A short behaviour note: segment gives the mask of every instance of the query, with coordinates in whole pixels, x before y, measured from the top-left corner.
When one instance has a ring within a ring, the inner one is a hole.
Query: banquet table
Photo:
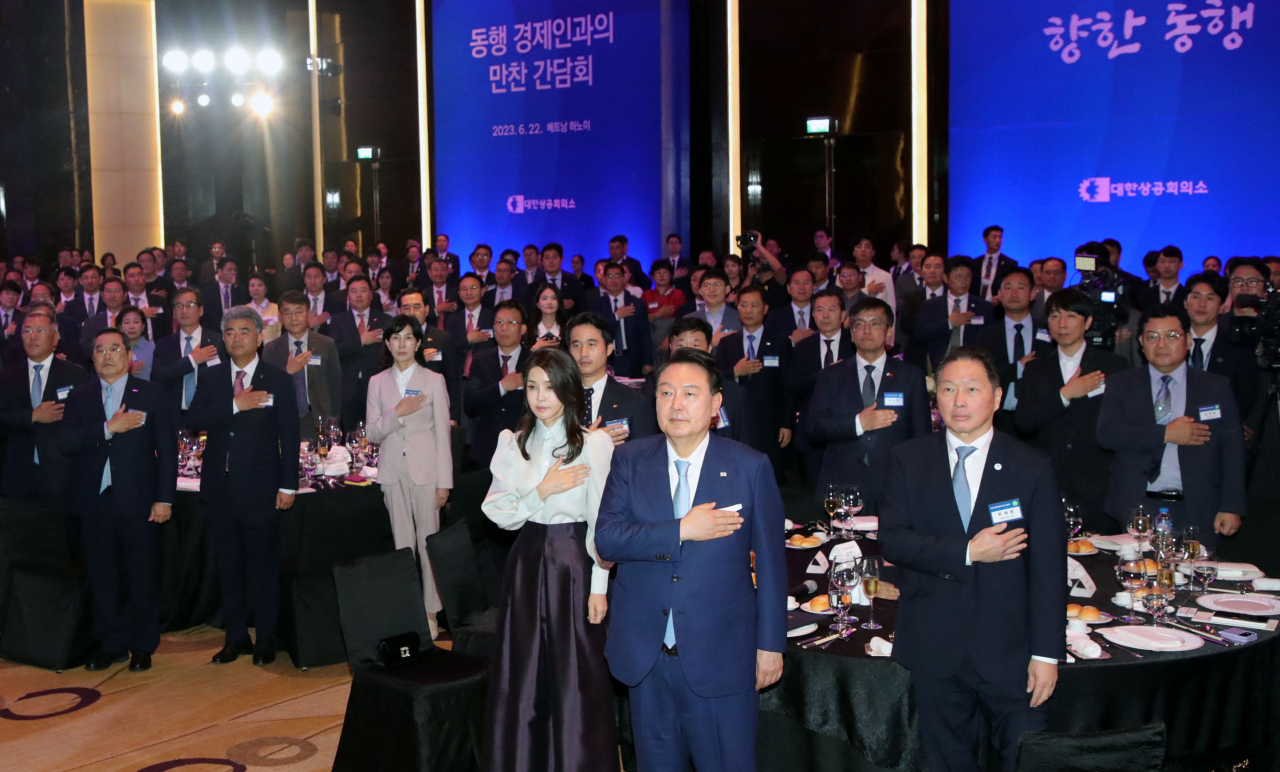
[[[1259,631],[1256,643],[1226,648],[1207,642],[1200,648],[1186,653],[1142,652],[1142,659],[1113,647],[1110,659],[1061,664],[1056,692],[1047,704],[1050,732],[1083,732],[1134,727],[1161,720],[1167,727],[1169,758],[1246,746],[1272,748],[1280,743],[1280,633]],[[789,643],[782,680],[762,694],[757,768],[762,771],[925,770],[925,762],[918,738],[914,701],[907,671],[889,658],[870,657],[864,651],[874,632],[861,630],[825,649],[803,649],[794,642],[817,635],[813,632]],[[1118,617],[1125,612],[1109,600],[1120,588],[1114,572],[1115,556],[1105,553],[1077,558],[1098,586],[1092,599],[1070,598],[1070,602],[1095,606]],[[826,593],[826,575],[805,573],[817,550],[787,550],[789,587],[813,578]],[[875,621],[884,627],[874,633],[885,639],[893,632],[897,601],[875,600]],[[879,543],[866,537],[858,542],[865,555],[879,555]],[[851,613],[866,621],[866,606],[855,606]],[[895,582],[894,568],[886,568],[883,579]],[[1178,592],[1178,605],[1188,603],[1188,592]],[[793,612],[796,622],[812,616]],[[828,553],[834,543],[818,548]]]

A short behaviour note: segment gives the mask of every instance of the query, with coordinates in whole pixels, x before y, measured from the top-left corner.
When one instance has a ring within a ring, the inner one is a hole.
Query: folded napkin
[[[1274,578],[1258,578],[1253,581],[1254,589],[1261,591],[1280,591],[1280,579]]]
[[[806,569],[806,573],[813,574],[825,574],[828,570],[830,565],[827,557],[820,549]]]
[[[1115,535],[1102,535],[1090,537],[1090,541],[1098,548],[1109,551],[1117,551],[1125,547],[1137,548],[1137,540],[1132,536],[1125,534],[1119,534]]]
[[[861,531],[874,531],[878,530],[878,516],[855,516],[847,519],[852,530]]]
[[[1102,648],[1097,642],[1091,639],[1086,635],[1073,636],[1068,635],[1068,643],[1072,650],[1084,659],[1096,659],[1100,657],[1102,653]]]
[[[885,657],[891,656],[893,648],[893,644],[878,636],[873,637],[868,645],[872,656]]]
[[[1258,572],[1259,570],[1255,565],[1246,563],[1218,562],[1217,566],[1218,568],[1217,578],[1230,580],[1235,579],[1242,579],[1248,572]]]
[[[784,519],[784,530],[787,531],[794,529],[795,525],[790,519]]]
[[[366,479],[376,480],[378,475],[378,471],[375,467],[365,466],[362,469],[361,473]]]
[[[1168,650],[1181,648],[1184,644],[1182,640],[1159,630],[1137,627],[1110,628],[1110,635],[1123,645],[1156,650]]]
[[[1096,585],[1085,569],[1075,558],[1067,557],[1067,576],[1070,589],[1070,595],[1078,597],[1092,597],[1096,591]]]

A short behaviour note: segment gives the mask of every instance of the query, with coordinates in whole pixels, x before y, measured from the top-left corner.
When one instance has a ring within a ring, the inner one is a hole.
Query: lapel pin
[[[727,477],[727,472],[725,471],[721,471],[720,474],[721,477]]]
[[[1002,469],[1002,465],[1000,463],[996,463],[993,468],[995,469],[993,470],[999,471]]]

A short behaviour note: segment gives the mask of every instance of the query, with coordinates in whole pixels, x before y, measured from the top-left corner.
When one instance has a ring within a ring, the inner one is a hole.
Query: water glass
[[[1147,610],[1152,615],[1154,623],[1159,624],[1168,610],[1171,590],[1163,585],[1157,578],[1146,582],[1146,594],[1142,600]]]
[[[852,518],[858,515],[864,508],[864,499],[859,487],[855,485],[845,486],[841,497],[845,532],[845,536],[857,539],[861,539],[861,532],[854,529]]]
[[[1119,569],[1119,573],[1123,587],[1130,593],[1131,602],[1128,612],[1122,619],[1127,623],[1137,625],[1144,624],[1145,620],[1137,616],[1135,610],[1138,600],[1135,595],[1136,591],[1142,589],[1147,583],[1147,578],[1145,561],[1140,557],[1134,560],[1128,560],[1121,563]]]
[[[1194,562],[1193,567],[1195,576],[1201,580],[1203,592],[1202,594],[1207,594],[1211,584],[1217,578],[1218,570],[1218,564],[1216,560],[1210,559],[1213,557],[1201,546],[1199,559]]]
[[[836,619],[830,629],[835,633],[845,633],[854,629],[854,623],[858,621],[857,617],[851,617],[848,613],[853,601],[853,593],[860,583],[859,567],[855,561],[832,562],[829,577],[829,600],[831,607],[836,610]]]

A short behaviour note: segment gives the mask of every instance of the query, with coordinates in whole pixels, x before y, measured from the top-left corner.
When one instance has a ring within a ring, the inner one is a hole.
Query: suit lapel
[[[1009,460],[1010,448],[1005,441],[1005,436],[995,431],[988,451],[979,490],[973,493],[973,508],[968,533],[972,535],[992,525],[990,511],[987,505],[995,499],[993,491],[1001,488],[1001,477],[1008,472],[1004,469]]]
[[[89,393],[92,404],[92,423],[97,424],[103,423],[109,418],[106,414],[103,402],[103,395],[100,378],[94,376],[87,385],[89,386]]]
[[[721,475],[728,472],[728,465],[724,463],[721,451],[721,440],[712,433],[709,438],[708,448],[704,457],[701,471],[696,492],[691,501],[691,506],[714,501],[717,505],[730,506],[736,502],[729,502],[718,495],[722,492]]]
[[[928,468],[923,477],[924,484],[935,488],[925,498],[929,500],[944,500],[948,502],[942,509],[940,515],[945,520],[944,527],[951,531],[963,533],[963,524],[951,485],[952,472],[947,447],[946,430],[932,435],[932,445],[928,452],[927,460]]]
[[[670,494],[669,474],[667,467],[667,447],[665,439],[661,445],[661,452],[642,456],[635,480],[646,483],[644,487],[650,500],[650,505],[646,510],[653,512],[655,521],[660,521],[668,517],[675,518],[673,498]],[[704,460],[704,474],[706,465]]]

